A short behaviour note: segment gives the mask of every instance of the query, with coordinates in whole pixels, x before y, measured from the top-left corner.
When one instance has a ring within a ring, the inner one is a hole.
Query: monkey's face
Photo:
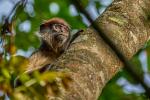
[[[41,26],[40,29],[41,36],[44,41],[52,48],[52,51],[53,49],[55,53],[56,51],[56,53],[61,51],[61,48],[62,50],[64,46],[69,37],[70,33],[69,27],[63,24],[57,23],[52,23],[54,24],[45,25]]]

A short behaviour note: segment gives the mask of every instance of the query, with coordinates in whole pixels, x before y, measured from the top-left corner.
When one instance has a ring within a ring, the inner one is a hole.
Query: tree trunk
[[[78,37],[76,39],[71,45],[67,52],[66,52],[60,57],[56,63],[56,65],[57,65],[64,69],[68,69],[73,80],[73,81],[70,85],[70,86],[69,90],[65,91],[63,91],[61,96],[57,98],[67,100],[97,100],[103,88],[106,84],[123,66],[122,62],[119,60],[111,49],[103,40],[94,30],[92,27],[89,27]],[[95,20],[101,28],[104,33],[108,35],[110,39],[114,42],[124,55],[129,59],[143,46],[148,39],[150,34],[150,20],[147,19],[150,17],[150,0],[114,0],[114,1],[106,10],[100,17]]]

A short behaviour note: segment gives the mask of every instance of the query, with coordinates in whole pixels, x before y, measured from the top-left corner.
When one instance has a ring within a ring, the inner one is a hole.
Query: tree
[[[69,84],[69,88],[67,91],[63,89],[61,91],[61,95],[57,96],[57,98],[61,98],[65,100],[94,100],[98,99],[99,95],[103,88],[106,84],[123,66],[123,64],[118,58],[113,51],[103,40],[96,32],[92,26],[90,26],[85,30],[81,34],[71,45],[69,49],[59,58],[57,62],[55,62],[55,66],[58,66],[60,72],[66,70],[67,70],[73,81]],[[146,0],[115,0],[100,17],[95,20],[95,21],[99,26],[102,30],[114,43],[128,59],[132,59],[131,58],[146,42],[149,38],[150,26],[149,13],[150,1]]]

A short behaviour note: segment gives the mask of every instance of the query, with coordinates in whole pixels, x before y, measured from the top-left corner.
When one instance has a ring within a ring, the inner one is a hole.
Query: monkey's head
[[[68,40],[70,36],[70,28],[68,23],[62,19],[60,18],[53,18],[45,22],[41,25],[40,26],[40,34],[42,38],[42,40],[48,44],[48,45],[55,53],[62,52],[63,48],[65,47],[66,43]]]

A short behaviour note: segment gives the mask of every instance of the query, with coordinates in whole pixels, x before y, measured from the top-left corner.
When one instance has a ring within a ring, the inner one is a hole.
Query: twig
[[[12,9],[8,15],[4,20],[4,25],[2,26],[1,35],[2,35],[9,32],[11,33],[9,27],[11,26],[9,25],[13,23],[11,22],[15,19],[16,15],[15,12],[19,7],[23,6],[24,9],[25,4],[26,6],[27,0],[21,0],[17,2]],[[23,10],[22,9],[21,9],[20,8],[18,13],[21,13],[19,12]]]

